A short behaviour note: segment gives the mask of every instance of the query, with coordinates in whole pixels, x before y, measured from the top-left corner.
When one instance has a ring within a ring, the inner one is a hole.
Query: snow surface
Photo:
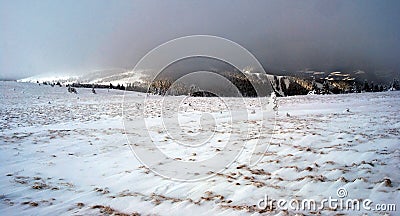
[[[38,85],[33,83],[0,82],[1,100],[0,141],[0,215],[88,215],[132,213],[147,215],[253,215],[263,214],[282,215],[299,213],[314,214],[319,212],[283,210],[261,210],[256,207],[257,202],[266,195],[274,199],[313,199],[320,200],[331,196],[337,198],[337,188],[347,188],[349,199],[370,199],[375,203],[397,203],[397,212],[387,212],[396,216],[400,202],[400,147],[400,92],[390,92],[338,95],[313,95],[279,98],[279,110],[276,119],[276,129],[267,152],[259,163],[254,168],[238,162],[223,172],[206,180],[191,182],[179,182],[160,177],[141,164],[132,153],[129,144],[139,144],[147,134],[144,127],[135,134],[138,143],[128,143],[124,133],[122,113],[122,100],[138,107],[137,115],[129,115],[133,120],[142,118],[140,110],[146,95],[142,93],[120,91],[116,90],[96,89],[97,94],[92,94],[90,89],[77,89],[78,94],[68,93],[66,87]],[[203,104],[199,109],[215,108],[219,98],[190,98],[191,102]],[[177,148],[175,154],[182,154],[182,160],[199,159],[203,152],[180,152]],[[337,211],[327,208],[319,213],[330,214],[360,215],[364,212]],[[217,109],[213,111],[222,123],[226,123],[224,113]],[[185,97],[169,97],[171,103],[181,104]],[[261,142],[268,144],[271,137],[261,137]],[[201,130],[194,125],[181,130]],[[214,154],[219,144],[215,143],[210,154]],[[232,98],[223,98],[235,104],[240,103]],[[149,115],[157,115],[157,109],[151,109]],[[386,212],[367,211],[368,214],[382,214]],[[154,101],[160,100],[160,96],[149,96]],[[182,122],[192,120],[187,116],[183,116]],[[193,108],[182,105],[183,110]],[[250,104],[253,99],[244,99]],[[253,113],[260,112],[254,108]]]

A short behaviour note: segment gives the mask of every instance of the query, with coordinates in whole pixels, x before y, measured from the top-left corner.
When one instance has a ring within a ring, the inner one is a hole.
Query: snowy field
[[[66,87],[52,87],[30,83],[0,82],[1,99],[0,140],[0,215],[122,215],[127,214],[154,215],[256,215],[261,214],[280,215],[309,214],[338,215],[400,215],[400,92],[391,92],[337,95],[313,95],[278,98],[279,110],[276,119],[276,130],[272,137],[267,136],[259,138],[261,143],[270,144],[268,150],[256,166],[249,166],[238,161],[223,172],[201,181],[189,182],[179,182],[158,176],[137,160],[129,145],[141,145],[145,137],[155,133],[156,138],[165,139],[165,146],[171,146],[165,134],[139,127],[130,134],[136,143],[128,142],[125,135],[122,113],[122,100],[138,109],[129,116],[129,120],[134,121],[141,119],[145,94],[139,93],[114,90],[96,89],[97,94],[92,94],[91,89],[78,89],[78,94],[68,93]],[[259,209],[260,199],[267,197],[275,200],[284,199],[292,203],[306,199],[313,199],[319,202],[330,197],[338,199],[338,189],[346,189],[343,199],[372,200],[371,209],[349,210],[335,209],[328,206],[317,210],[281,209],[274,204],[273,208]],[[217,108],[220,102],[219,98],[186,98],[190,102],[182,103],[189,106],[176,106],[184,111],[193,107],[214,112],[223,127],[228,122],[223,112]],[[212,146],[193,152],[182,152],[178,149],[168,153],[177,159],[190,162],[224,151],[221,140],[211,141]],[[146,110],[146,115],[159,116],[158,96],[150,96],[152,102]],[[378,211],[375,204],[396,204],[396,211]],[[181,104],[185,97],[168,97],[170,103]],[[196,133],[199,129],[194,126],[181,129]],[[224,98],[229,103],[238,105],[237,99]],[[247,140],[233,140],[239,144]],[[230,127],[234,135],[239,133]],[[182,121],[191,121],[183,116]],[[253,99],[245,99],[251,104]],[[257,108],[251,112],[257,114]]]

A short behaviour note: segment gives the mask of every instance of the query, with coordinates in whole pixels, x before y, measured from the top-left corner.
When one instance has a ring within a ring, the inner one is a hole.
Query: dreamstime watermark
[[[374,204],[371,199],[354,199],[346,198],[348,195],[348,191],[344,188],[338,188],[337,193],[337,198],[330,196],[317,202],[315,199],[302,199],[304,200],[292,199],[289,200],[285,199],[280,199],[276,200],[271,198],[266,195],[261,199],[257,202],[257,208],[261,210],[281,210],[304,211],[320,211],[324,210],[345,211],[378,211],[391,212],[396,211],[396,204],[392,204],[384,203]]]
[[[241,157],[245,157],[249,166],[255,165],[262,157],[267,150],[275,125],[275,107],[271,103],[272,85],[268,82],[262,81],[262,76],[266,77],[265,71],[256,58],[248,51],[238,44],[224,38],[206,35],[194,35],[175,39],[167,42],[150,51],[138,62],[132,71],[146,71],[147,88],[149,93],[140,104],[127,99],[125,93],[123,105],[123,118],[126,137],[134,154],[139,161],[155,173],[167,178],[182,181],[193,181],[207,178],[226,169]],[[179,95],[183,85],[194,91],[204,92],[215,96],[206,98],[195,98],[191,96],[174,97],[169,95]],[[140,112],[143,118],[133,118]],[[235,71],[228,76],[226,70]]]

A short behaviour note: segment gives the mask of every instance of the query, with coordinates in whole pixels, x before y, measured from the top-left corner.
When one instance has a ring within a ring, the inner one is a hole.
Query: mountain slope
[[[148,78],[149,79],[151,72],[139,72],[122,69],[110,69],[106,70],[99,70],[80,75],[70,76],[48,76],[44,75],[31,77],[19,80],[19,82],[40,82],[55,83],[59,82],[64,85],[76,83],[85,84],[90,84],[109,85],[110,83],[115,86],[119,84],[126,86],[132,86],[130,85],[140,86],[140,89],[146,89],[149,84]],[[244,72],[245,76],[238,70],[233,69],[226,66],[218,67],[214,63],[208,66],[207,70],[222,75],[232,81],[236,79],[238,75],[243,79],[249,79],[250,82],[247,81],[246,85],[250,85],[255,83],[266,86],[271,85],[273,89],[278,96],[282,96],[303,95],[308,93],[313,90],[313,85],[311,81],[295,77],[287,76],[280,76],[255,72]],[[187,68],[180,65],[179,67],[167,67],[164,72],[167,72],[159,79],[170,79],[175,80],[183,75]],[[318,88],[322,89],[322,83],[316,83]],[[203,81],[196,80],[194,82],[201,82]],[[130,90],[139,90],[137,89],[127,89]],[[176,71],[176,73],[172,73],[172,71]],[[190,83],[186,85],[190,87]],[[216,89],[220,88],[219,85]],[[202,68],[199,65],[198,68]]]

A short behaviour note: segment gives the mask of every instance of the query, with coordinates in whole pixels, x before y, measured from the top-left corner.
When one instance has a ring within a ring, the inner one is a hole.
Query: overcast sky
[[[238,43],[254,54],[267,71],[278,72],[284,70],[293,72],[306,68],[329,71],[337,69],[347,71],[359,69],[378,76],[399,76],[400,66],[400,0],[381,0],[339,1],[334,0],[252,1],[178,1],[166,0],[148,1],[70,0],[64,1],[46,0],[8,1],[0,0],[0,79],[19,78],[46,73],[66,73],[88,71],[96,69],[122,67],[132,69],[139,59],[156,46],[177,37],[198,34],[208,34],[223,37]]]

